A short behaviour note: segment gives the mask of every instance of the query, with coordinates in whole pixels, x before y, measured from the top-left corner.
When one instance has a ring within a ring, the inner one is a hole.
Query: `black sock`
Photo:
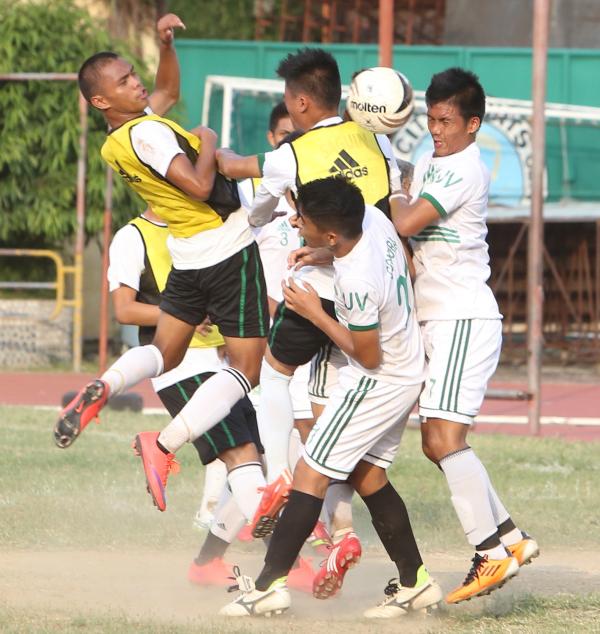
[[[498,535],[501,537],[505,535],[511,531],[516,528],[516,526],[510,517],[497,527],[498,529]]]
[[[272,535],[265,558],[265,564],[255,583],[256,588],[261,591],[266,591],[273,581],[288,574],[304,543],[313,529],[318,519],[323,503],[323,499],[292,489],[288,501]]]
[[[209,531],[205,541],[203,544],[199,553],[194,562],[199,565],[203,565],[216,558],[222,558],[230,544],[224,540],[223,540]]]
[[[489,550],[496,547],[501,545],[500,537],[498,532],[495,532],[475,547],[475,551],[482,551]]]
[[[375,493],[363,498],[371,515],[373,525],[383,545],[391,559],[397,566],[401,585],[412,588],[416,583],[418,570],[423,563],[413,533],[406,507],[402,499],[389,481],[385,486]]]

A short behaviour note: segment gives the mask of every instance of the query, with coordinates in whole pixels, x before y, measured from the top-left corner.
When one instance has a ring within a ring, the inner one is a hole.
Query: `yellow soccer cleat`
[[[516,558],[512,556],[498,560],[489,559],[487,555],[483,557],[476,553],[472,561],[472,566],[463,584],[447,595],[446,602],[450,604],[455,604],[479,596],[483,596],[504,585],[510,578],[515,576],[519,570],[519,564]]]
[[[512,556],[517,559],[519,566],[530,564],[532,560],[538,556],[540,552],[537,542],[523,531],[523,539],[516,543],[507,547]]]

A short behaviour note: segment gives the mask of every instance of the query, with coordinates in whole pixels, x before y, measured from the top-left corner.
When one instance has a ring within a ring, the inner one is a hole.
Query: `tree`
[[[56,247],[71,239],[75,230],[75,189],[79,131],[78,90],[75,82],[41,81],[15,82],[0,81],[0,241],[7,246],[37,246]],[[87,13],[66,0],[48,3],[0,1],[0,72],[76,72],[84,58],[100,50],[114,50],[133,60],[137,69],[143,70],[144,66],[123,43],[111,40],[104,23],[92,20]],[[96,234],[101,228],[104,203],[105,166],[99,153],[106,131],[106,125],[99,113],[90,108],[89,118],[86,235]],[[143,202],[115,178],[114,196],[115,224],[122,224],[143,209]]]

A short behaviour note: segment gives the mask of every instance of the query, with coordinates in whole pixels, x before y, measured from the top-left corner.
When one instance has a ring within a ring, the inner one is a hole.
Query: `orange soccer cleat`
[[[447,595],[446,602],[450,604],[455,604],[475,597],[487,595],[494,590],[503,586],[507,581],[518,573],[519,567],[517,559],[511,556],[504,559],[497,560],[489,559],[487,555],[483,557],[476,552],[472,562],[472,566],[463,584]]]
[[[341,587],[346,573],[350,568],[359,563],[362,552],[361,544],[356,534],[352,532],[345,534],[341,541],[332,546],[329,556],[321,565],[320,569],[315,576],[313,582],[313,597],[320,599],[326,599],[336,594]]]
[[[198,564],[195,560],[192,562],[188,571],[188,580],[192,583],[202,586],[213,586],[228,587],[232,585],[233,579],[231,571],[232,566],[228,564],[221,558],[218,557],[202,565]]]
[[[262,538],[267,536],[272,533],[280,510],[287,503],[292,483],[292,475],[289,469],[284,469],[278,478],[264,487],[263,492],[258,508],[250,525],[253,538]]]
[[[314,574],[315,574],[311,563],[311,559],[305,559],[299,556],[296,562],[298,565],[290,570],[287,577],[287,584],[289,588],[310,594],[312,593]]]
[[[328,557],[333,546],[331,537],[324,523],[319,519],[310,535],[306,541],[314,550],[318,554],[323,557]]]
[[[523,538],[518,542],[507,547],[512,556],[517,559],[519,566],[530,564],[533,559],[540,555],[539,547],[536,541],[524,532],[522,532]]]
[[[108,385],[103,381],[98,379],[85,385],[62,411],[54,428],[54,437],[56,445],[61,448],[67,448],[72,444],[93,418],[98,421],[98,414],[107,401],[109,390]]]
[[[166,505],[165,488],[170,471],[175,475],[179,470],[179,465],[175,460],[174,454],[163,452],[156,443],[160,432],[142,432],[136,436],[133,445],[134,450],[137,455],[141,457],[147,482],[147,489],[151,496],[156,507],[161,511],[166,510]]]

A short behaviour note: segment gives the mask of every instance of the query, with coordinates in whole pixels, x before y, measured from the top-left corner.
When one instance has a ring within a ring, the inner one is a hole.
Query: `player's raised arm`
[[[157,31],[159,39],[159,62],[155,82],[155,88],[149,99],[150,106],[154,113],[162,116],[178,101],[180,93],[180,71],[174,44],[174,28],[185,28],[185,25],[177,15],[170,13],[161,17],[157,23]]]
[[[403,193],[395,193],[390,198],[390,208],[392,221],[399,235],[403,237],[410,237],[417,234],[427,226],[438,221],[440,217],[439,213],[431,202],[424,198],[418,198],[415,202],[411,204],[407,196]]]
[[[218,171],[227,177],[239,180],[247,178],[259,178],[262,176],[257,155],[243,156],[237,154],[228,148],[217,149],[216,156],[218,167]]]
[[[179,154],[174,157],[170,164],[166,174],[167,180],[190,196],[194,200],[204,201],[208,199],[213,189],[217,168],[215,157],[217,136],[215,132],[209,128],[201,126],[191,131],[201,139],[201,146],[199,156],[194,166],[185,154]]]

